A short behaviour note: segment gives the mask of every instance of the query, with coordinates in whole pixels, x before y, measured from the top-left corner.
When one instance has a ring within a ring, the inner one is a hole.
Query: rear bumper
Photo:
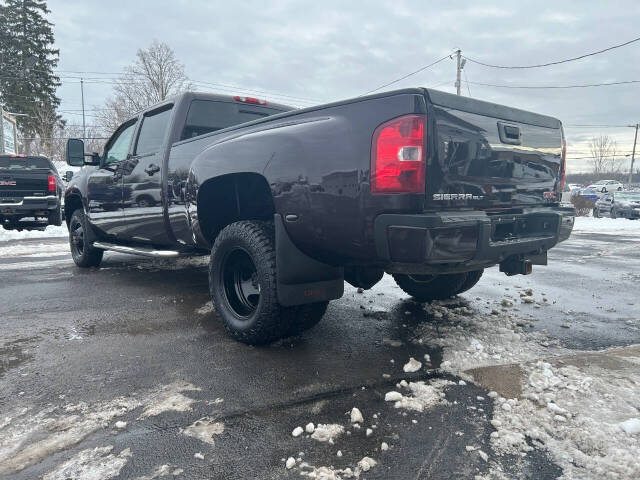
[[[28,196],[21,199],[12,199],[12,201],[6,201],[9,199],[0,199],[0,217],[13,216],[19,215],[26,216],[29,214],[48,211],[57,209],[60,201],[58,196],[52,195],[40,197],[34,196]]]
[[[516,213],[488,214],[483,211],[440,212],[419,215],[383,214],[375,218],[374,225],[375,245],[378,259],[384,264],[387,271],[409,273],[427,273],[467,271],[497,264],[508,258],[534,259],[543,257],[549,249],[569,237],[573,227],[575,212],[573,207],[559,206],[522,209]]]

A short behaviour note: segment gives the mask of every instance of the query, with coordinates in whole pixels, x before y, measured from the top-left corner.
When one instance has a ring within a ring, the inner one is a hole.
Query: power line
[[[579,60],[587,57],[596,55],[622,47],[640,41],[640,37],[635,38],[626,42],[608,47],[597,51],[566,59],[541,64],[522,66],[508,66],[485,63],[475,60],[465,56],[468,61],[487,67],[503,69],[527,69],[545,67]]]
[[[607,82],[590,84],[561,85],[550,85],[540,86],[528,85],[530,86],[522,85],[516,85],[494,84],[478,82],[467,82],[475,85],[492,87],[516,89],[564,89],[581,88],[596,87],[640,83],[640,80],[631,80],[627,81]]]
[[[437,64],[450,57],[451,54],[448,54],[443,57],[425,66],[424,66],[417,70],[403,76],[399,78],[374,89],[366,92],[359,96],[363,96],[374,92],[391,85],[423,71]]]

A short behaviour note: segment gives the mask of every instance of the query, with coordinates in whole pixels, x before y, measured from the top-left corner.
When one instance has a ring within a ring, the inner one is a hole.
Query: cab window
[[[105,150],[104,159],[104,164],[109,164],[122,161],[126,159],[129,151],[136,123],[135,121],[131,121],[130,123],[123,125],[110,141],[109,144]]]
[[[137,142],[135,152],[136,155],[141,155],[154,153],[159,151],[164,141],[169,124],[171,113],[171,105],[162,109],[151,112],[144,115]]]

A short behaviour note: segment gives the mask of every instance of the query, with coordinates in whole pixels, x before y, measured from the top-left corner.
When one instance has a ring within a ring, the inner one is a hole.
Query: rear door
[[[94,167],[88,178],[87,200],[88,204],[87,211],[89,220],[104,236],[118,236],[123,224],[123,176],[122,171],[124,162],[128,159],[137,120],[133,119],[119,127],[106,145],[100,167]]]
[[[467,207],[482,209],[542,205],[559,201],[556,190],[561,175],[563,136],[560,122],[554,118],[467,98],[429,90],[428,95],[432,103],[429,113],[435,120],[435,134],[430,145],[435,154],[431,156],[427,168],[427,207],[433,209]]]
[[[123,198],[124,222],[121,232],[122,238],[144,243],[159,244],[165,244],[169,242],[166,236],[166,229],[164,224],[162,186],[162,169],[164,154],[164,148],[172,112],[172,105],[166,105],[143,114],[131,157],[125,161],[123,171]]]

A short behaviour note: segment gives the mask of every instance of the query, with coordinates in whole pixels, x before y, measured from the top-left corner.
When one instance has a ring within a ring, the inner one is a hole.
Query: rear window
[[[0,158],[0,168],[5,169],[53,169],[52,164],[46,158],[38,157],[12,157],[4,156]]]
[[[284,112],[281,110],[262,106],[245,104],[205,100],[193,100],[188,111],[186,123],[181,136],[181,140],[188,139],[229,127],[239,124],[256,120],[268,116]]]

